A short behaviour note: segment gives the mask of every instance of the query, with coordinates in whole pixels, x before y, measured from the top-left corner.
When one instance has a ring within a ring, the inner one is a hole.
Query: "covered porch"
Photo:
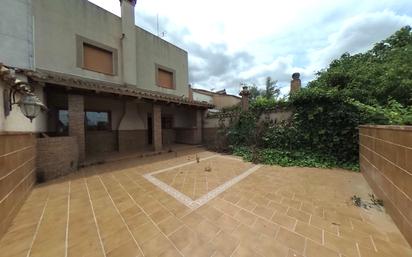
[[[42,138],[38,139],[40,160],[40,167],[43,171],[45,180],[63,175],[82,166],[127,158],[141,157],[173,151],[201,144],[202,140],[202,118],[205,109],[210,108],[209,104],[192,101],[187,98],[168,95],[157,92],[151,92],[125,86],[114,85],[82,79],[59,77],[49,75],[45,78],[36,78],[38,83],[42,83],[48,108],[47,123],[47,133],[42,133]],[[48,164],[53,160],[60,160],[58,165]]]

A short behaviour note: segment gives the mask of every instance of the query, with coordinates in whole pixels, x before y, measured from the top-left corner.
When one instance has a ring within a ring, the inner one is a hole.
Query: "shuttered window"
[[[158,68],[157,73],[157,85],[161,87],[167,88],[174,89],[174,80],[173,76],[174,76],[173,72],[168,71],[160,68]]]
[[[97,72],[108,74],[114,74],[113,69],[113,53],[107,50],[99,48],[95,46],[88,44],[84,43],[83,46],[83,68]]]

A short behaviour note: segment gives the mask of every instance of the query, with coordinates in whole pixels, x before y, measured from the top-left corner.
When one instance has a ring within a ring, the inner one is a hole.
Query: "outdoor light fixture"
[[[12,106],[17,104],[20,108],[20,109],[24,116],[28,118],[31,123],[33,119],[38,116],[41,110],[46,110],[47,108],[33,92],[33,88],[24,83],[17,81],[16,86],[19,88],[12,88],[9,90],[5,90],[4,95],[5,114],[7,117],[12,109]],[[15,97],[16,93],[20,93],[20,100],[16,102]],[[22,88],[26,90],[17,90]]]
[[[46,108],[42,102],[38,98],[38,97],[33,94],[29,94],[27,95],[23,95],[20,100],[17,104],[19,105],[20,109],[24,116],[28,118],[31,123],[33,119],[38,116],[41,110]]]

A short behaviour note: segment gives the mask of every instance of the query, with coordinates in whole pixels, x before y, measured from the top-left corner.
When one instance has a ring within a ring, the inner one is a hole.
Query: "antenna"
[[[159,14],[157,14],[157,35],[159,38]]]
[[[168,32],[164,31],[160,32],[159,18],[159,14],[157,14],[156,18],[156,22],[157,36],[160,37],[165,37],[167,33]]]

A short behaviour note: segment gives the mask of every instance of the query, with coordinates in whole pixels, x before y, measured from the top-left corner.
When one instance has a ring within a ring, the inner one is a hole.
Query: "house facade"
[[[225,89],[223,90],[217,91],[215,92],[202,89],[197,89],[193,88],[192,90],[191,88],[191,98],[196,101],[205,102],[206,102],[215,106],[213,107],[219,110],[237,105],[240,105],[241,101],[241,98],[237,96],[229,94],[227,94]]]
[[[1,8],[1,14],[8,26],[0,26],[0,61],[1,65],[0,82],[0,134],[5,135],[30,134],[37,140],[37,169],[54,170],[50,177],[58,176],[58,170],[74,169],[94,156],[105,153],[152,151],[159,152],[176,143],[183,144],[200,144],[202,140],[202,117],[205,110],[212,107],[210,103],[194,100],[189,96],[188,75],[188,56],[186,51],[140,28],[135,25],[135,0],[121,0],[121,18],[85,0],[5,0],[9,9]],[[35,96],[36,100],[46,106],[47,110],[38,113],[32,121],[26,118],[21,107],[26,94]],[[66,160],[56,166],[55,160]],[[71,154],[65,155],[68,150]],[[56,152],[62,153],[60,157]]]

